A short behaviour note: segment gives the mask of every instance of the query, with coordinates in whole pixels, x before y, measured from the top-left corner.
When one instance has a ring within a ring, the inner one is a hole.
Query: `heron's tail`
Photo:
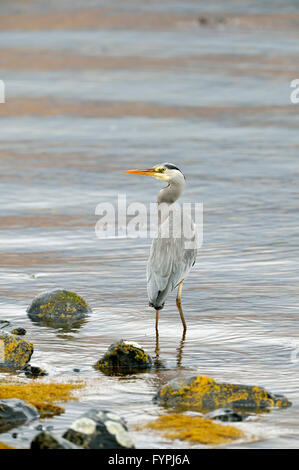
[[[164,307],[164,302],[162,305],[158,305],[151,302],[149,302],[149,306],[155,308],[157,310],[162,310]]]
[[[149,295],[149,305],[157,310],[162,310],[164,306],[165,302],[169,289],[167,288],[162,291],[160,290],[154,294],[156,295]]]

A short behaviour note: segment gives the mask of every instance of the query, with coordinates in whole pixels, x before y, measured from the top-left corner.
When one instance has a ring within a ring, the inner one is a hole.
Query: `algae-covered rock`
[[[194,443],[199,443],[207,445],[216,445],[230,443],[236,439],[240,439],[244,437],[244,433],[236,427],[229,425],[216,424],[211,420],[202,417],[192,416],[188,416],[181,414],[172,414],[158,417],[155,421],[149,423],[144,427],[159,431],[163,431],[163,437],[170,439],[178,439],[188,441]]]
[[[152,366],[152,358],[143,350],[141,346],[134,342],[131,342],[122,340],[111,345],[103,357],[95,364],[95,368],[99,369],[103,372],[108,374],[115,373],[131,373],[151,368]]]
[[[31,450],[39,449],[37,450],[52,449],[79,449],[82,448],[65,439],[57,436],[51,433],[42,431],[35,436],[31,443]]]
[[[33,344],[26,341],[14,335],[11,335],[7,333],[0,333],[0,365],[6,367],[13,367],[15,368],[24,367],[27,362],[29,362],[34,350]]]
[[[203,412],[224,407],[242,411],[261,411],[267,409],[289,407],[291,404],[284,396],[271,394],[261,387],[226,383],[219,383],[209,377],[201,376],[196,376],[185,379],[181,378],[175,379],[161,387],[154,399],[156,401],[162,405],[187,410],[195,410]]]
[[[62,289],[55,289],[55,290],[42,293],[34,298],[27,310],[28,315],[32,321],[39,323],[45,326],[60,327],[72,327],[81,325],[82,321],[91,310],[89,306],[83,298],[76,294]]]
[[[20,327],[21,328],[16,328],[11,331],[11,334],[18,335],[18,336],[22,336],[26,335],[26,331],[25,329]]]
[[[77,445],[87,449],[131,449],[135,447],[129,435],[125,421],[121,417],[114,413],[109,411],[100,411],[95,409],[91,409],[76,420],[64,434],[63,437]]]
[[[33,366],[29,364],[25,364],[27,365],[21,370],[25,373],[26,376],[31,378],[35,378],[43,376],[47,376],[48,374],[46,371],[37,366]]]
[[[30,422],[39,418],[39,414],[35,407],[32,406],[19,399],[13,398],[8,399],[0,400],[0,432],[5,432],[10,429],[25,423]]]
[[[59,416],[65,412],[64,408],[58,405],[52,403],[42,402],[35,402],[35,404],[38,410],[41,419],[47,418],[51,418],[55,416]]]

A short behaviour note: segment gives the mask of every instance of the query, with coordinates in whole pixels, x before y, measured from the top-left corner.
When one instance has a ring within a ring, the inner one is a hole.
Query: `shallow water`
[[[279,26],[263,28],[245,15],[257,13],[269,15],[269,2],[161,2],[138,2],[140,12],[150,12],[158,20],[146,25],[127,26],[128,17],[136,13],[136,2],[111,2],[106,27],[86,29],[86,23],[54,31],[44,20],[40,32],[21,15],[43,15],[41,1],[1,3],[2,13],[15,20],[0,25],[0,78],[6,81],[6,104],[0,104],[1,215],[0,220],[1,267],[0,316],[28,330],[27,336],[36,346],[31,364],[45,367],[49,374],[45,381],[85,380],[86,388],[79,393],[79,401],[67,403],[65,415],[42,422],[61,432],[82,412],[92,406],[113,409],[125,417],[137,448],[189,447],[188,443],[170,442],[153,432],[136,431],[135,426],[164,412],[151,401],[157,388],[173,377],[199,374],[234,383],[257,384],[272,392],[285,394],[294,404],[291,408],[264,414],[240,425],[247,433],[249,439],[236,443],[232,447],[298,447],[299,421],[298,373],[299,347],[297,321],[298,299],[298,108],[290,102],[290,81],[297,76],[299,34],[287,14],[298,13],[299,2],[271,2],[271,13],[277,13]],[[125,169],[150,166],[168,160],[179,166],[186,175],[186,188],[182,201],[204,202],[204,241],[195,266],[184,285],[183,302],[188,328],[184,343],[173,292],[160,316],[159,365],[149,372],[123,377],[107,377],[92,367],[110,344],[121,338],[137,341],[155,358],[154,312],[147,305],[145,267],[151,239],[113,238],[99,241],[95,233],[95,208],[100,201],[116,203],[118,194],[126,194],[127,201],[153,202],[161,185],[156,180],[124,174]],[[94,309],[81,328],[68,332],[34,325],[27,316],[26,309],[33,297],[43,290],[61,287],[80,293]],[[10,432],[1,435],[1,440],[15,446],[28,448],[36,424],[17,429],[18,439],[13,439]],[[88,21],[106,2],[81,2],[72,2],[72,14],[83,9]],[[228,18],[227,23],[198,24],[197,17],[204,14]],[[70,9],[70,2],[52,1],[49,15]],[[230,15],[243,15],[241,23],[229,23]],[[115,27],[116,18],[124,14],[123,27]],[[159,24],[163,12],[171,21]]]

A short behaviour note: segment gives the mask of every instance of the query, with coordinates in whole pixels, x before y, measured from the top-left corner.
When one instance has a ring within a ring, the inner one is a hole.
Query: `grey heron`
[[[149,169],[143,169],[127,170],[126,173],[141,175],[147,175],[168,183],[166,187],[163,188],[159,191],[157,199],[158,209],[158,230],[157,235],[153,240],[147,265],[147,288],[149,301],[149,305],[156,310],[156,332],[158,333],[159,312],[164,306],[165,301],[169,293],[177,287],[178,287],[176,303],[182,323],[184,332],[186,331],[186,324],[183,313],[182,304],[182,286],[185,279],[195,262],[197,251],[197,241],[196,230],[192,219],[189,215],[185,215],[175,203],[183,192],[185,183],[185,178],[182,172],[174,165],[170,163],[165,163]]]

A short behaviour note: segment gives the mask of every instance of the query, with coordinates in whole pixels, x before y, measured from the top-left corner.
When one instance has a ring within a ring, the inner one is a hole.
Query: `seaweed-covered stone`
[[[5,432],[12,428],[37,419],[39,418],[39,414],[36,408],[26,403],[22,400],[14,398],[8,399],[0,400],[0,432]]]
[[[35,378],[48,375],[48,373],[42,369],[37,366],[33,366],[29,364],[27,364],[22,370],[25,374],[26,376],[31,378]]]
[[[14,335],[11,335],[7,333],[0,333],[0,366],[9,367],[20,368],[24,367],[26,363],[28,363],[33,353],[34,348],[32,343],[26,341]]]
[[[132,449],[134,445],[129,435],[125,421],[121,417],[114,413],[109,411],[100,411],[95,409],[91,409],[76,420],[64,434],[63,437],[77,445],[87,449],[123,449],[127,448]]]
[[[32,321],[39,323],[45,326],[60,327],[71,327],[80,325],[88,313],[92,310],[83,298],[76,294],[65,290],[55,289],[55,290],[42,293],[34,298],[27,310],[28,315]]]
[[[35,436],[31,443],[31,450],[37,449],[41,450],[48,449],[80,449],[80,447],[65,439],[61,437],[54,435],[51,433],[43,431]]]
[[[108,374],[113,373],[130,373],[151,368],[152,366],[152,358],[143,350],[141,346],[134,342],[131,342],[122,340],[111,345],[103,357],[95,364],[95,368],[100,370]]]
[[[228,408],[222,408],[215,410],[205,415],[205,418],[214,420],[218,420],[224,422],[237,422],[244,421],[247,417],[247,415],[237,412],[235,410]]]
[[[154,399],[156,401],[162,405],[186,410],[207,411],[225,407],[241,411],[260,411],[273,408],[283,408],[292,405],[287,399],[281,395],[277,395],[271,394],[261,387],[226,383],[219,383],[209,377],[201,376],[174,379],[165,385],[161,387]]]
[[[20,327],[21,328],[16,328],[11,331],[11,333],[15,335],[22,336],[26,335],[26,331],[25,329]]]

